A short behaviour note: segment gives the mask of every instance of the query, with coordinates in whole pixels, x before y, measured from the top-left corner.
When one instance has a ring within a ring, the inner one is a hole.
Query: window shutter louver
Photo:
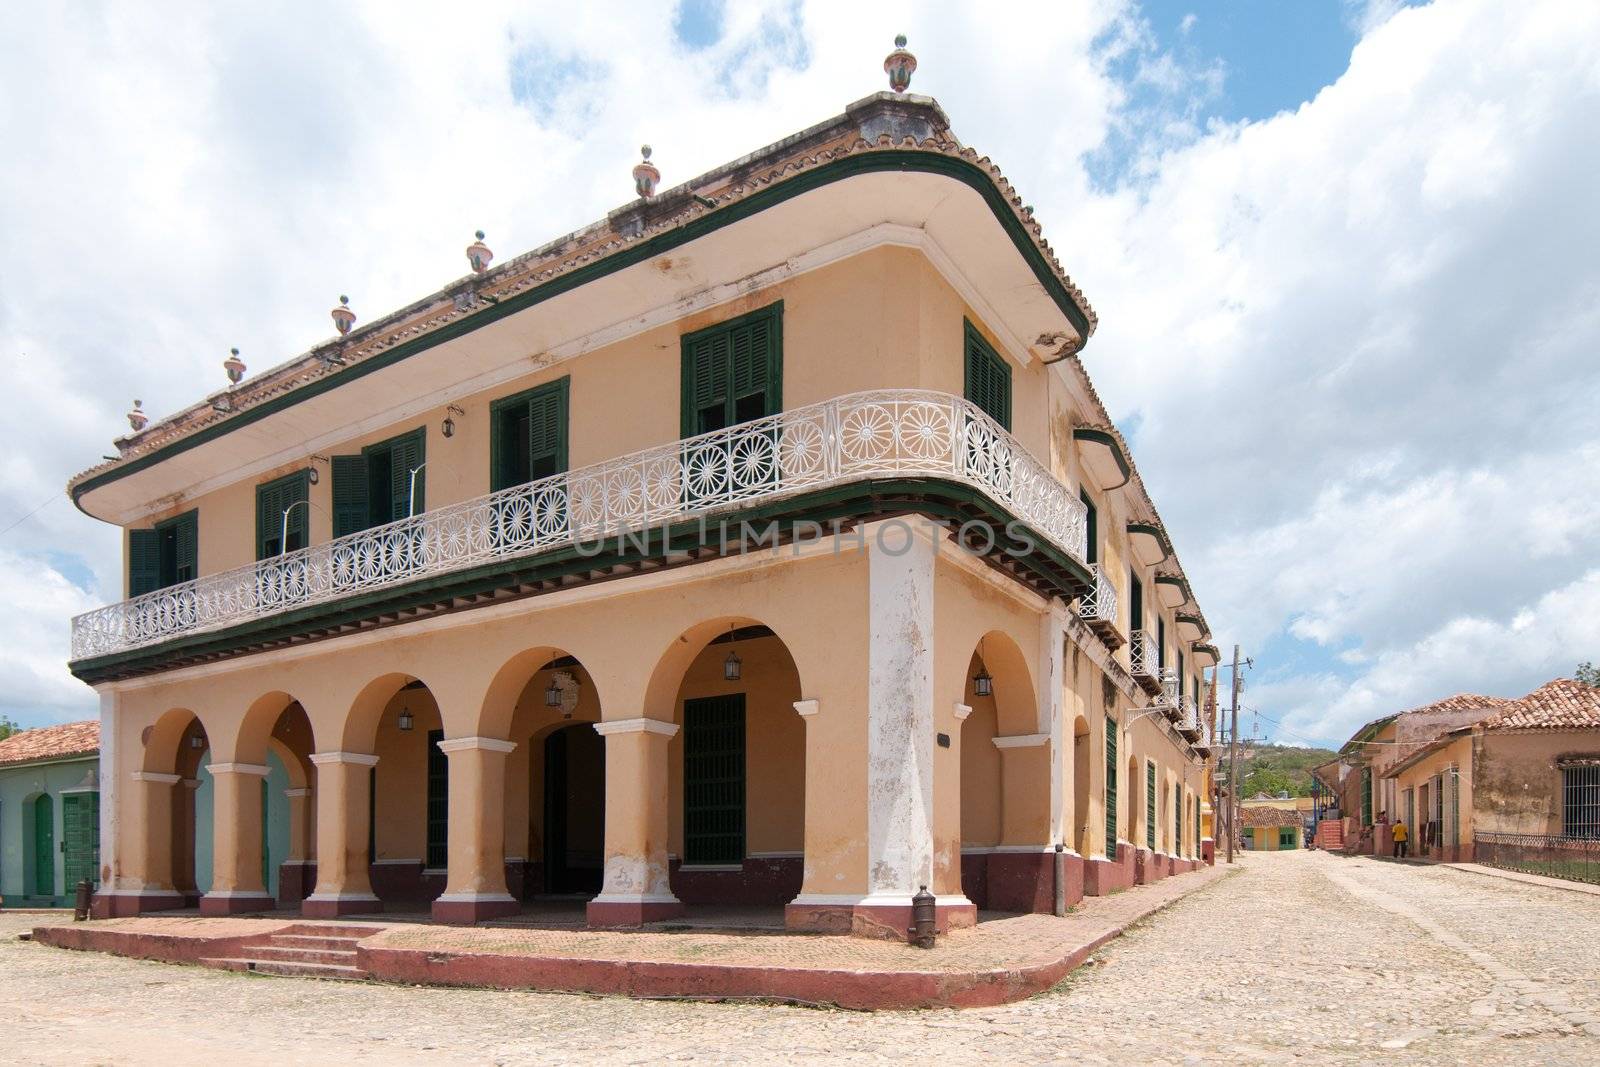
[[[130,597],[136,597],[153,591],[160,587],[160,535],[154,530],[128,530],[128,588]]]
[[[1117,807],[1118,801],[1117,778],[1118,761],[1117,748],[1117,722],[1107,715],[1105,748],[1106,754],[1105,804],[1106,856],[1113,861],[1117,858],[1117,828],[1118,816]]]
[[[547,469],[552,473],[563,472],[566,467],[566,444],[567,396],[564,380],[560,389],[551,389],[531,398],[529,402],[529,429],[530,469],[536,472]]]
[[[198,577],[198,516],[196,510],[179,517],[175,522],[176,548],[176,568],[173,577],[174,582],[183,582],[192,580]]]
[[[1146,815],[1146,832],[1147,848],[1153,852],[1156,847],[1157,800],[1155,767],[1153,763],[1146,763],[1146,802],[1147,806]]]
[[[777,413],[781,408],[782,351],[781,346],[782,301],[768,307],[682,338],[681,436],[689,437]],[[759,403],[748,402],[759,396]]]
[[[391,513],[385,521],[397,521],[425,511],[425,486],[426,470],[417,470],[425,462],[425,438],[422,429],[387,442],[390,453]],[[411,474],[416,469],[414,488]]]
[[[338,538],[359,532],[369,526],[368,464],[365,455],[332,456],[331,463],[333,519],[333,537]]]
[[[263,560],[287,551],[286,546],[278,543],[286,531],[291,545],[302,547],[308,545],[306,507],[296,507],[288,514],[286,525],[284,512],[294,504],[308,499],[309,484],[306,472],[302,471],[257,487],[257,559]]]
[[[964,358],[965,397],[1005,428],[1010,430],[1011,398],[1011,370],[1004,360],[988,343],[970,322],[966,320]]]

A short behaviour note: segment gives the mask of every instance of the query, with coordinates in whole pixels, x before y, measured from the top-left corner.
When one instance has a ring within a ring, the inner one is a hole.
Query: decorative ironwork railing
[[[1494,833],[1474,833],[1473,861],[1480,863],[1526,873],[1596,884],[1600,884],[1600,838]]]
[[[1157,677],[1159,671],[1157,650],[1154,640],[1147,631],[1137,630],[1130,635],[1130,673],[1136,676]]]
[[[1085,621],[1115,623],[1117,619],[1118,605],[1116,589],[1105,572],[1102,563],[1090,564],[1094,584],[1091,590],[1079,599],[1079,615]]]
[[[80,614],[72,623],[73,659],[116,653],[473,566],[587,544],[686,520],[700,519],[830,486],[892,477],[935,477],[977,488],[1075,560],[1083,561],[1086,544],[1085,508],[1077,498],[993,419],[965,399],[932,391],[888,390],[852,394],[552,476]]]

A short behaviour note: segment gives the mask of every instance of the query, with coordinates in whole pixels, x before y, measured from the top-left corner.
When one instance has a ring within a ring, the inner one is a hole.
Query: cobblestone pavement
[[[1220,1063],[1589,1064],[1600,1062],[1600,898],[1447,870],[1299,852],[1245,855],[1241,873],[1193,894],[1129,932],[1051,993],[1008,1007],[982,1010],[867,1014],[755,1005],[649,1002],[552,994],[405,988],[264,978],[55,950],[13,939],[40,917],[0,914],[0,1062],[52,1064],[225,1062],[231,1067],[260,1063],[438,1064],[798,1060],[1160,1064]]]

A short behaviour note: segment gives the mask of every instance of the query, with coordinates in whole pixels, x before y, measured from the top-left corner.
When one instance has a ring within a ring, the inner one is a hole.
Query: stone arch
[[[187,739],[193,736],[201,736],[209,746],[209,736],[201,716],[194,711],[183,707],[175,707],[163,712],[143,736],[144,749],[139,768],[143,772],[164,774],[181,773],[180,764]]]
[[[271,740],[285,716],[292,716],[298,723],[303,721],[305,731],[314,730],[302,704],[287,691],[273,690],[258,696],[249,704],[231,740],[232,758],[236,762],[259,765],[265,763]],[[316,751],[314,736],[307,738],[306,754]]]
[[[1088,857],[1092,851],[1093,832],[1090,819],[1092,788],[1095,765],[1092,732],[1086,717],[1079,713],[1073,720],[1072,748],[1074,793],[1073,798],[1072,848],[1081,856]]]

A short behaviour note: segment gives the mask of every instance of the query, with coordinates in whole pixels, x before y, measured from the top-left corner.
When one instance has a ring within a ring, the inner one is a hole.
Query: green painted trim
[[[504,411],[552,392],[560,396],[561,420],[561,431],[556,460],[559,473],[567,471],[570,422],[570,375],[564,375],[559,378],[490,402],[490,442],[489,455],[491,492],[511,487],[501,484],[501,466],[503,446],[500,415]]]
[[[1108,448],[1111,452],[1123,479],[1118,486],[1107,487],[1107,492],[1125,485],[1131,480],[1132,468],[1115,435],[1107,431],[1089,427],[1078,427],[1073,429],[1073,437],[1075,441],[1092,443]]]
[[[1011,366],[970,319],[963,317],[963,365],[964,397],[991,417],[1009,432],[1011,428],[1013,382]],[[1000,380],[1000,395],[991,397],[980,379],[984,376],[977,365],[981,361]]]
[[[315,630],[353,624],[451,598],[487,593],[506,587],[651,559],[707,543],[699,519],[645,532],[643,553],[629,543],[622,553],[612,548],[586,557],[571,545],[536,556],[491,563],[275,615],[126,652],[76,661],[68,665],[75,676],[91,683],[134,673],[146,673],[183,658],[236,652],[257,644],[282,640]],[[971,487],[936,479],[900,479],[851,483],[755,508],[708,517],[708,522],[815,522],[913,514],[965,522],[975,510],[1002,532],[1013,516]],[[1080,563],[1049,545],[1036,530],[1020,525],[1035,541],[1035,551],[1018,559],[1034,576],[1056,588],[1066,601],[1090,587],[1090,574]],[[716,525],[707,527],[714,540]]]
[[[1127,533],[1131,536],[1135,534],[1142,534],[1156,538],[1164,553],[1163,560],[1157,562],[1161,562],[1173,555],[1173,548],[1163,528],[1157,525],[1130,521],[1126,527]],[[1174,577],[1166,575],[1155,575],[1155,582],[1159,584]]]
[[[680,336],[680,436],[685,439],[699,435],[690,388],[695,378],[690,350],[692,343],[714,334],[732,331],[748,323],[769,318],[773,323],[773,348],[769,354],[768,377],[768,416],[782,412],[784,353],[783,343],[784,301],[780,299],[753,311],[708,326]],[[732,375],[730,367],[728,403],[731,407],[738,397],[733,396]],[[727,426],[737,424],[730,418]]]
[[[945,176],[974,188],[982,197],[1050,297],[1083,337],[1089,336],[1088,319],[1036,245],[987,171],[959,157],[923,152],[874,151],[846,156],[810,169],[655,236],[633,244],[612,255],[484,307],[472,315],[343,368],[180,439],[167,446],[95,476],[72,488],[71,495],[76,506],[86,493],[290,407],[605,276],[660,255],[803,194],[858,175],[887,171],[928,173]]]
[[[255,485],[256,536],[255,540],[256,562],[268,558],[265,551],[265,539],[262,535],[263,531],[261,509],[264,496],[281,488],[298,486],[301,499],[310,500],[310,470],[307,468]],[[311,517],[308,513],[302,517],[306,545],[310,544]],[[276,529],[282,530],[283,526],[281,514]],[[288,526],[295,523],[291,516]],[[280,545],[280,555],[285,548]]]

